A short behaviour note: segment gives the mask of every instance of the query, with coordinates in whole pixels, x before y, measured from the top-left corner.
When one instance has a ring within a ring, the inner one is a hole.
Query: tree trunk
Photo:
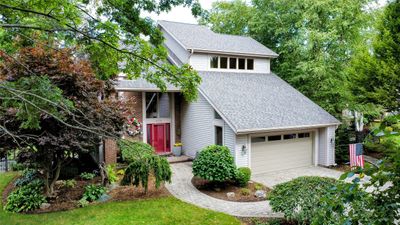
[[[50,192],[49,181],[49,169],[46,169],[44,173],[45,178],[44,179],[45,194],[46,196],[50,196]]]
[[[55,172],[53,174],[52,180],[49,186],[49,189],[50,193],[48,194],[52,195],[54,192],[54,186],[59,177],[61,168],[61,161],[59,160],[57,160],[56,165]]]

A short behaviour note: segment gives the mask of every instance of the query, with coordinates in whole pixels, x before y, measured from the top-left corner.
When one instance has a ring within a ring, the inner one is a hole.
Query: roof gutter
[[[279,56],[278,54],[270,55],[254,53],[236,52],[221,51],[213,50],[201,49],[197,49],[191,48],[193,49],[187,49],[192,55],[194,52],[199,53],[205,53],[209,54],[209,53],[213,54],[228,55],[233,55],[250,57],[267,58],[276,58]]]
[[[284,127],[268,128],[250,129],[238,129],[236,133],[239,135],[240,134],[246,134],[268,132],[272,132],[290,130],[295,130],[313,128],[319,128],[333,126],[337,126],[341,124],[342,123],[339,122],[335,123],[321,124],[311,125],[293,126]]]

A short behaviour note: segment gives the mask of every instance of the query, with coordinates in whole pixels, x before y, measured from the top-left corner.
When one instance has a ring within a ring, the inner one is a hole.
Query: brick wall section
[[[106,165],[113,164],[117,162],[117,154],[119,150],[118,151],[118,146],[116,140],[112,139],[106,139],[104,142],[104,160]]]
[[[133,116],[135,117],[140,121],[138,122],[143,123],[142,102],[142,92],[119,92],[119,97],[121,101],[123,101],[126,106],[127,110],[124,113],[127,118]],[[104,141],[104,160],[107,165],[112,164],[117,162],[117,157],[119,153],[118,144],[117,146],[116,140],[110,139],[108,139]],[[133,138],[135,140],[142,140],[142,135],[138,135]],[[125,137],[129,139],[131,137]]]

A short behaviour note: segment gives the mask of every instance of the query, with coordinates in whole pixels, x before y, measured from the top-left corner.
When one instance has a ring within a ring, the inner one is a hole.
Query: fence
[[[0,160],[0,172],[6,172],[11,170],[11,166],[12,164],[17,163],[13,160],[7,160],[7,158],[3,158],[1,159]]]

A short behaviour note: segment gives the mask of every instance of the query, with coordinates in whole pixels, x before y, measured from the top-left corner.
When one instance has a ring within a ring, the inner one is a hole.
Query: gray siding
[[[329,127],[320,128],[319,131],[319,141],[318,164],[324,166],[330,166],[335,164],[335,133],[336,127],[334,126]]]
[[[230,149],[231,153],[234,157],[236,156],[235,151],[236,140],[236,136],[234,132],[226,122],[224,122],[224,145],[228,147]]]
[[[198,99],[194,102],[189,103],[184,101],[182,105],[181,130],[182,147],[184,154],[193,157],[196,155],[196,152],[209,145],[214,144],[214,109],[200,93]]]

